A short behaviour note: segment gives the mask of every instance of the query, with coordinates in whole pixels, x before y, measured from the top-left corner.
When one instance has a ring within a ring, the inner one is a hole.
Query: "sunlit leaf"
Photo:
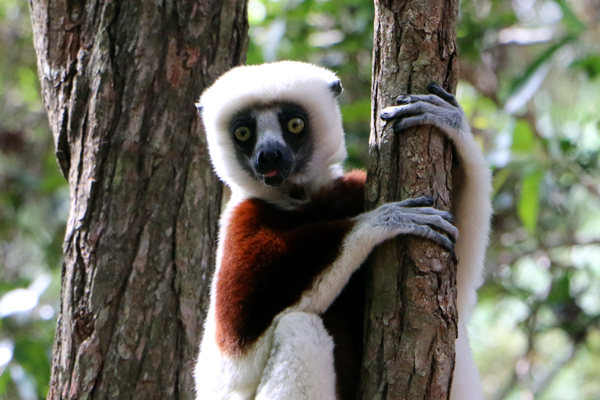
[[[520,119],[515,123],[515,128],[513,132],[513,139],[511,149],[513,152],[522,153],[528,153],[534,148],[535,142],[535,138],[532,130],[527,120]]]
[[[539,212],[539,207],[540,201],[539,196],[540,186],[544,173],[543,171],[537,169],[532,172],[524,176],[522,183],[522,188],[517,209],[518,215],[527,231],[533,235],[536,229]]]
[[[553,280],[551,288],[545,302],[552,304],[565,304],[571,301],[570,290],[570,280],[573,274],[568,272],[564,272],[564,273],[557,277]]]
[[[563,13],[563,18],[562,20],[564,24],[570,31],[578,33],[585,30],[586,26],[574,13],[566,0],[555,0],[559,5]]]
[[[535,73],[539,69],[560,49],[567,44],[577,39],[577,35],[573,34],[565,37],[558,42],[552,45],[547,49],[530,64],[522,75],[513,80],[510,86],[509,97],[513,95],[522,88]]]
[[[6,372],[1,375],[0,376],[0,395],[6,394],[8,387],[8,386],[11,381],[10,374],[5,371]]]
[[[40,343],[29,338],[18,338],[15,342],[14,357],[25,370],[35,378],[38,388],[38,392],[42,397],[46,394],[48,386],[47,380],[50,375],[50,364],[46,353],[47,349]]]
[[[588,76],[588,77],[592,79],[596,77],[600,74],[600,54],[596,53],[595,54],[591,54],[584,58],[574,61],[571,65],[572,68],[583,70]]]
[[[368,123],[370,119],[371,108],[370,99],[364,99],[364,100],[347,104],[341,106],[341,112],[346,123],[365,121]]]
[[[509,168],[501,168],[496,171],[493,177],[493,194],[495,195],[503,185],[511,174],[513,171]]]

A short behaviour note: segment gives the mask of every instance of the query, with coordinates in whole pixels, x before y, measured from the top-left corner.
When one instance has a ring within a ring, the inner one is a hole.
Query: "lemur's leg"
[[[299,312],[292,312],[281,317],[274,331],[272,349],[257,393],[256,400],[336,400],[336,385],[333,350],[334,346],[333,341],[326,330],[320,317],[314,314]]]
[[[457,342],[457,359],[456,370],[451,399],[482,399],[481,388],[478,374],[469,349],[466,327],[472,308],[476,301],[476,290],[482,282],[481,275],[488,238],[492,208],[490,198],[492,190],[491,181],[491,174],[480,148],[473,138],[465,114],[454,96],[448,93],[437,84],[433,83],[427,88],[432,95],[408,95],[397,97],[398,106],[385,108],[380,118],[394,122],[394,131],[399,133],[408,128],[423,125],[433,125],[438,127],[453,141],[458,155],[460,167],[460,176],[454,177],[456,184],[454,198],[453,211],[460,236],[455,249],[460,261],[457,274],[459,323],[459,338]]]

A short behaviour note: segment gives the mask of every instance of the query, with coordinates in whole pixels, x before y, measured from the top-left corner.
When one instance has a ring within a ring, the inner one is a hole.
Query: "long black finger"
[[[419,225],[426,225],[440,230],[448,235],[453,242],[457,242],[456,241],[459,235],[458,229],[439,215],[426,215],[415,213],[410,214],[410,215],[413,222]]]
[[[407,199],[398,203],[399,207],[429,207],[433,205],[434,201],[432,197],[428,196],[421,196],[423,197]]]
[[[396,101],[397,105],[407,105],[412,103],[423,102],[432,104],[440,107],[455,108],[443,99],[436,95],[429,94],[427,95],[402,95],[397,97]]]
[[[409,211],[414,214],[429,215],[436,215],[451,223],[455,222],[454,221],[454,216],[449,212],[440,210],[433,208],[428,207],[424,208],[416,208]]]
[[[450,251],[454,251],[455,246],[453,242],[445,236],[437,232],[429,227],[421,226],[412,232],[414,235],[425,238],[439,244],[447,250]]]
[[[391,107],[386,108],[381,112],[380,117],[381,119],[386,120],[409,117],[421,114],[429,109],[429,107],[436,107],[430,104],[420,102],[422,103],[413,103],[405,106]]]
[[[431,82],[428,86],[427,88],[429,92],[436,95],[452,105],[456,107],[459,107],[458,101],[456,100],[455,96],[449,93],[445,90],[439,85],[435,82]]]

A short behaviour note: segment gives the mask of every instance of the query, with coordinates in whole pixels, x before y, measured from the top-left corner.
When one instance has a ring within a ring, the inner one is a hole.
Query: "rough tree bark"
[[[95,1],[31,0],[32,16],[40,79],[61,168],[70,185],[71,209],[65,239],[61,307],[55,341],[49,399],[190,399],[194,397],[192,373],[204,319],[202,312],[208,296],[208,284],[213,268],[216,235],[222,188],[212,171],[202,130],[193,105],[205,86],[232,66],[242,63],[247,50],[246,0],[187,0],[156,2],[136,0]]]
[[[399,94],[426,93],[427,85],[434,80],[450,91],[455,91],[458,75],[456,47],[456,25],[458,13],[458,0],[404,0],[376,1],[375,34],[373,55],[372,122],[370,145],[370,166],[366,192],[368,207],[373,208],[386,202],[427,195],[433,196],[436,207],[448,210],[451,205],[451,187],[452,149],[450,144],[437,130],[427,126],[394,135],[391,124],[383,127],[379,116],[382,109],[395,104],[395,99]],[[365,344],[361,390],[361,399],[445,399],[449,398],[454,364],[454,343],[457,336],[456,287],[456,268],[453,256],[435,244],[424,240],[400,238],[377,248],[370,258],[366,313]]]

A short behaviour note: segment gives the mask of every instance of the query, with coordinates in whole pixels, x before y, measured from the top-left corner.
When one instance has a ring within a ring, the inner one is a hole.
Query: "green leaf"
[[[365,99],[347,104],[343,104],[341,107],[341,112],[344,118],[344,123],[365,122],[369,123],[371,115],[371,106],[370,99]]]
[[[573,273],[565,272],[553,280],[549,293],[546,299],[546,303],[553,305],[560,304],[567,304],[572,301],[573,301],[570,294],[570,280]]]
[[[38,386],[38,393],[40,397],[45,397],[48,388],[48,384],[47,380],[50,375],[50,363],[46,354],[47,349],[44,344],[34,340],[29,337],[16,338],[14,352],[14,359],[29,373],[33,376]]]
[[[511,97],[516,93],[524,86],[539,68],[547,61],[561,48],[565,45],[577,39],[578,34],[573,34],[565,37],[558,42],[548,48],[529,65],[523,74],[523,75],[514,79],[510,86],[508,97]]]
[[[571,67],[585,71],[590,79],[592,79],[599,75],[600,75],[600,54],[591,54],[584,58],[574,61],[571,65]]]
[[[563,13],[563,18],[562,20],[565,26],[569,31],[579,33],[586,29],[586,25],[577,17],[570,7],[566,0],[555,0],[559,5]]]
[[[517,209],[518,215],[527,231],[533,235],[536,229],[539,212],[539,191],[541,182],[544,175],[543,171],[537,169],[523,177],[522,188]]]
[[[7,389],[10,382],[11,381],[10,374],[5,371],[6,372],[1,375],[0,376],[0,395],[6,394],[7,393]]]
[[[521,153],[530,153],[534,149],[535,141],[535,137],[531,128],[528,121],[523,119],[519,119],[516,123],[513,133],[513,139],[511,149],[512,152]]]
[[[496,171],[493,177],[493,196],[495,196],[511,174],[513,169],[509,168],[501,168]]]

